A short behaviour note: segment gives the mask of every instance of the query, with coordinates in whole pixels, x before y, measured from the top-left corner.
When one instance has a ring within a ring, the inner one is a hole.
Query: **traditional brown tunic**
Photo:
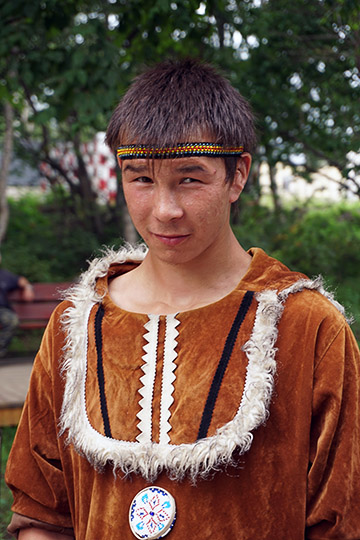
[[[115,305],[107,293],[107,280],[134,267],[141,255],[137,252],[109,253],[105,259],[94,262],[67,300],[53,314],[34,365],[27,399],[7,468],[6,479],[14,494],[12,532],[32,524],[73,535],[79,540],[105,538],[134,539],[128,523],[129,506],[135,494],[152,483],[168,490],[176,500],[177,518],[168,540],[200,539],[323,539],[360,540],[360,375],[359,352],[354,338],[336,302],[327,298],[320,282],[291,271],[259,249],[253,249],[251,267],[233,292],[217,302],[201,308],[165,316],[130,313]]]

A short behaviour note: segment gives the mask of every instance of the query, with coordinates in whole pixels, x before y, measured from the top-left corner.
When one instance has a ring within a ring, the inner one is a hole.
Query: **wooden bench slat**
[[[17,314],[20,320],[19,329],[40,329],[45,327],[53,311],[62,299],[63,293],[72,284],[68,282],[60,282],[58,283],[34,283],[33,286],[35,296],[33,301],[29,302],[24,301],[20,290],[15,290],[9,294],[9,299],[14,310]]]
[[[53,310],[58,304],[58,301],[47,302],[37,303],[28,302],[28,303],[17,304],[13,304],[13,308],[18,315],[20,319],[40,319],[49,318]]]
[[[21,330],[38,330],[43,329],[47,326],[48,319],[42,319],[44,320],[34,321],[20,321],[20,322],[17,328]]]
[[[68,289],[71,283],[67,282],[62,282],[58,283],[32,283],[35,297],[32,303],[36,303],[46,301],[58,301],[62,299],[62,292]],[[22,304],[27,303],[22,299],[21,291],[17,289],[13,291],[9,294],[10,301],[14,304],[20,303]]]

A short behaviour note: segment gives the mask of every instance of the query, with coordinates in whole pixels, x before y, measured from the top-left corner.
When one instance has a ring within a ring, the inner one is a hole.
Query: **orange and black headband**
[[[166,146],[162,147],[147,145],[123,145],[118,147],[117,152],[118,159],[165,158],[178,158],[190,156],[210,156],[215,157],[240,156],[244,151],[243,146],[235,147],[230,147],[215,143],[207,142],[192,143],[180,143],[175,146]]]

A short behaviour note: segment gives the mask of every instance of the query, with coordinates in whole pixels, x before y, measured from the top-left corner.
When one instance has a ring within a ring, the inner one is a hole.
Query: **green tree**
[[[103,130],[114,106],[134,75],[142,64],[181,52],[189,54],[195,50],[195,43],[201,43],[200,35],[206,34],[206,25],[192,25],[198,3],[191,0],[186,0],[178,6],[161,0],[146,3],[136,0],[128,2],[57,0],[35,1],[29,4],[17,0],[0,5],[1,30],[0,41],[0,96],[12,102],[17,112],[17,141],[21,154],[36,163],[43,161],[51,166],[68,185],[74,198],[78,198],[87,222],[101,235],[103,225],[96,204],[88,173],[80,151],[80,143],[93,135],[96,131]],[[58,160],[52,158],[51,149],[58,141],[71,141],[78,160],[78,183],[73,182]]]
[[[216,63],[243,94],[251,100],[259,124],[259,145],[253,169],[254,186],[259,162],[267,161],[272,178],[275,166],[279,161],[292,166],[294,170],[311,180],[311,174],[324,164],[336,165],[355,192],[360,196],[360,187],[356,167],[352,166],[347,157],[350,150],[358,151],[360,144],[360,117],[358,108],[360,84],[359,23],[360,7],[355,0],[296,0],[290,4],[287,0],[185,0],[178,2],[158,0],[36,0],[31,3],[16,0],[2,3],[0,9],[0,99],[10,101],[16,115],[15,143],[22,154],[35,162],[44,161],[50,164],[69,187],[77,208],[81,208],[85,222],[101,234],[103,223],[80,150],[80,143],[104,128],[115,105],[133,77],[143,67],[168,57],[195,56]],[[67,173],[51,155],[50,149],[59,141],[71,141],[78,160],[78,183],[73,182]],[[274,202],[279,203],[273,181]],[[293,156],[303,156],[301,165]]]
[[[267,161],[271,169],[279,162],[290,165],[297,172],[306,177],[323,165],[334,165],[342,174],[348,186],[360,197],[360,181],[358,171],[349,160],[348,153],[352,151],[358,152],[360,148],[360,116],[359,112],[360,82],[359,74],[360,62],[360,4],[350,1],[297,0],[290,3],[285,0],[268,0],[256,7],[250,2],[246,2],[249,7],[245,23],[246,31],[246,45],[244,51],[248,56],[242,71],[233,70],[234,83],[243,87],[245,94],[249,96],[259,119],[260,137],[260,157]],[[305,158],[299,166],[293,157],[300,154]]]

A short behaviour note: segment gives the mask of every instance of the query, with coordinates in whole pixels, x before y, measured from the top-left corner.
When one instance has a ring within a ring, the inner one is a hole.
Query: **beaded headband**
[[[241,155],[244,151],[243,146],[235,147],[224,147],[223,145],[209,142],[196,142],[192,143],[180,143],[175,146],[166,146],[162,147],[147,145],[127,145],[119,146],[117,150],[117,157],[121,159],[160,158],[177,158],[189,156],[210,156],[215,157],[234,156]]]

